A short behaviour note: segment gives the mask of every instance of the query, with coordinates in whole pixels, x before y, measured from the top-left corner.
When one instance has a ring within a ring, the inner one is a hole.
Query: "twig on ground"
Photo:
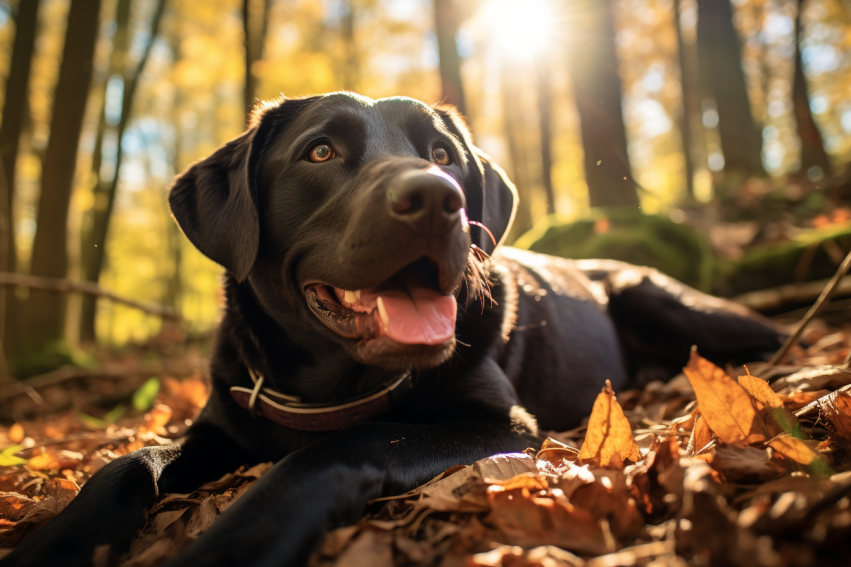
[[[113,368],[105,367],[94,369],[87,369],[70,366],[65,366],[53,371],[10,383],[0,385],[0,400],[8,399],[22,394],[35,393],[35,389],[55,385],[65,381],[84,378],[111,379],[119,379],[138,375],[163,373],[164,369],[162,365],[151,366],[143,365],[126,368]],[[174,369],[170,369],[170,373],[174,373]]]
[[[821,293],[830,280],[825,279],[811,282],[787,284],[772,288],[744,293],[731,299],[736,302],[758,311],[777,310],[789,304],[799,304],[814,301]],[[839,294],[845,296],[851,294],[851,276],[844,276],[840,281],[833,295]]]
[[[849,252],[844,259],[837,271],[825,287],[820,295],[814,304],[801,320],[796,329],[787,339],[783,345],[767,363],[767,367],[773,366],[779,363],[797,341],[807,325],[810,321],[830,299],[841,281],[851,266],[851,252]]]
[[[150,305],[125,297],[104,289],[93,283],[81,281],[77,282],[61,279],[57,279],[7,272],[0,272],[0,286],[21,286],[42,291],[49,291],[63,293],[75,292],[107,298],[111,301],[131,307],[152,315],[171,320],[181,320],[180,316],[171,309],[157,305]]]

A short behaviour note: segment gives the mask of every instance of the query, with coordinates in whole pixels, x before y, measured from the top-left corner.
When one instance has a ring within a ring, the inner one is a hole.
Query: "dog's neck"
[[[341,345],[305,324],[296,313],[272,308],[264,304],[249,282],[239,283],[229,274],[225,281],[226,308],[225,321],[229,330],[227,340],[232,341],[240,355],[241,362],[254,371],[265,376],[267,386],[281,393],[300,397],[306,403],[327,403],[340,402],[367,394],[400,377],[404,372],[392,372],[363,365],[354,360]]]

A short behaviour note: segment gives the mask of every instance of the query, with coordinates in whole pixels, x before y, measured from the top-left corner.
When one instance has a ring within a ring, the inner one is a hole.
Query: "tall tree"
[[[439,65],[439,70],[441,81],[441,99],[443,103],[455,105],[462,114],[466,115],[466,103],[460,69],[461,65],[461,59],[458,52],[456,40],[459,26],[459,17],[454,0],[434,0],[434,7],[435,27],[438,45]]]
[[[522,135],[526,127],[522,119],[521,100],[519,89],[516,81],[511,79],[517,75],[518,71],[515,67],[516,63],[504,60],[501,72],[501,86],[503,118],[503,125],[510,163],[509,174],[518,191],[518,202],[517,211],[507,241],[511,242],[533,226],[531,203],[532,176],[530,172],[530,165]]]
[[[678,52],[678,59],[680,70],[680,79],[682,91],[682,113],[680,118],[679,125],[685,169],[686,187],[689,196],[694,197],[694,181],[696,157],[696,152],[694,146],[695,141],[702,132],[695,132],[694,129],[700,129],[700,92],[699,81],[696,75],[696,55],[693,43],[688,43],[684,37],[681,19],[681,8],[682,0],[674,0],[674,23],[677,34]]]
[[[74,181],[78,147],[93,69],[93,55],[99,27],[100,0],[71,0],[62,60],[55,92],[49,138],[44,161],[37,218],[37,227],[32,248],[31,271],[33,275],[60,278],[66,278],[68,266],[67,233],[69,205]],[[23,308],[19,323],[20,341],[16,350],[20,352],[41,347],[48,341],[64,338],[65,314],[66,301],[64,295],[33,290]]]
[[[622,106],[622,87],[618,67],[611,8],[613,0],[584,0],[576,12],[582,15],[581,32],[573,36],[570,52],[570,74],[573,85],[575,101],[580,119],[580,127],[585,155],[584,162],[591,206],[617,206],[638,207],[639,201],[629,162]]]
[[[106,251],[105,247],[110,221],[113,213],[123,155],[122,139],[129,121],[139,81],[158,33],[165,6],[165,0],[158,0],[151,22],[149,40],[136,66],[131,69],[129,64],[127,51],[129,44],[127,20],[123,21],[124,29],[124,37],[116,37],[109,67],[123,77],[123,90],[120,117],[115,128],[116,142],[115,165],[108,180],[98,177],[93,207],[87,233],[83,235],[83,278],[88,281],[97,282],[103,267]],[[81,316],[81,340],[85,342],[95,341],[96,297],[83,297]],[[130,0],[119,0],[117,18],[129,18]],[[106,113],[106,100],[102,112]],[[119,19],[118,26],[123,23]]]
[[[19,143],[24,124],[24,117],[28,110],[29,79],[37,29],[38,11],[40,0],[20,1],[15,21],[16,30],[12,48],[12,56],[6,86],[5,98],[0,125],[0,183],[0,271],[15,271],[17,266],[13,209],[16,178],[16,165]],[[0,290],[0,334],[5,330],[3,324],[8,317],[10,325],[6,327],[12,329],[12,318],[9,314],[13,309],[11,301],[7,301],[6,290]]]
[[[733,24],[733,11],[729,0],[697,0],[699,13],[697,28],[699,67],[701,89],[704,95],[714,98],[719,118],[718,128],[722,150],[724,155],[726,171],[746,175],[766,175],[761,159],[761,148],[762,138],[752,115],[742,63],[739,36]]]
[[[548,65],[542,61],[537,68],[537,95],[539,123],[541,166],[541,176],[547,199],[547,213],[552,214],[556,212],[556,207],[552,176],[553,159],[552,154],[552,130],[551,126],[552,114],[551,110],[552,102],[552,87]]]
[[[832,166],[829,156],[825,150],[822,136],[816,124],[811,111],[807,82],[803,67],[801,52],[802,22],[801,15],[805,0],[798,0],[798,13],[796,19],[796,49],[793,84],[793,105],[797,128],[801,143],[800,173],[805,173],[814,167],[820,168],[823,174],[827,176],[832,175]]]
[[[242,6],[244,37],[245,71],[244,92],[244,105],[246,117],[248,117],[255,103],[257,83],[257,78],[254,72],[254,63],[262,59],[265,42],[271,0],[243,0]]]
[[[92,178],[97,180],[93,190],[94,196],[92,209],[84,213],[82,221],[81,248],[81,259],[83,278],[90,281],[96,281],[97,277],[94,273],[95,263],[94,256],[97,243],[94,238],[94,228],[96,211],[105,209],[107,205],[105,192],[101,189],[105,182],[101,178],[101,169],[103,161],[103,142],[108,129],[107,118],[107,96],[110,77],[124,77],[128,66],[129,28],[132,0],[118,0],[115,15],[116,28],[112,40],[112,50],[106,76],[103,82],[101,92],[102,100],[92,157]],[[85,343],[95,342],[95,326],[96,306],[95,297],[83,296],[81,300],[80,340]]]

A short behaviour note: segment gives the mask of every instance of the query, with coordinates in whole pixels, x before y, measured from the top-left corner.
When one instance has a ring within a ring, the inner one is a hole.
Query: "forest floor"
[[[408,494],[375,502],[357,525],[333,530],[310,560],[311,566],[500,566],[505,567],[737,565],[748,566],[848,565],[851,559],[851,373],[845,360],[851,352],[851,326],[837,329],[814,320],[803,337],[807,348],[794,348],[786,365],[762,370],[760,366],[720,369],[694,354],[686,370],[668,383],[654,382],[639,390],[600,393],[589,421],[569,432],[550,432],[548,441],[523,453],[495,456],[468,466],[456,466]],[[38,538],[37,529],[67,505],[90,476],[112,459],[143,446],[166,443],[183,433],[204,403],[209,389],[196,351],[175,364],[161,364],[156,380],[141,373],[120,380],[107,376],[67,380],[5,400],[19,416],[40,399],[42,412],[0,431],[0,545],[10,549],[24,536]],[[189,494],[166,494],[151,510],[129,552],[119,558],[104,547],[95,551],[94,565],[156,566],[197,537],[272,465],[267,463],[236,471]],[[109,362],[114,374],[139,362],[133,357]],[[110,411],[90,409],[106,400],[119,400]],[[74,409],[62,405],[68,399],[84,400]]]

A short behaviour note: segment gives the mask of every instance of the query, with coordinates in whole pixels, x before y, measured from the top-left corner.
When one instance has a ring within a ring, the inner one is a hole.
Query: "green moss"
[[[708,244],[697,232],[687,226],[675,223],[666,217],[658,215],[645,215],[632,209],[600,209],[593,211],[589,218],[567,223],[557,217],[550,217],[519,238],[515,246],[543,253],[574,259],[605,258],[620,260],[635,264],[653,267],[685,283],[706,290],[711,280],[712,258]]]
[[[13,376],[23,378],[51,371],[67,365],[75,366],[83,368],[92,368],[96,366],[97,362],[94,358],[83,351],[72,347],[65,341],[50,341],[37,350],[18,356],[14,363]]]
[[[725,295],[733,295],[759,289],[763,289],[798,281],[813,281],[832,277],[838,266],[835,260],[827,251],[827,247],[832,247],[835,256],[839,254],[844,255],[851,249],[851,226],[844,226],[804,231],[790,241],[751,248],[740,260],[733,262],[727,261],[719,263],[716,269],[714,290]]]

